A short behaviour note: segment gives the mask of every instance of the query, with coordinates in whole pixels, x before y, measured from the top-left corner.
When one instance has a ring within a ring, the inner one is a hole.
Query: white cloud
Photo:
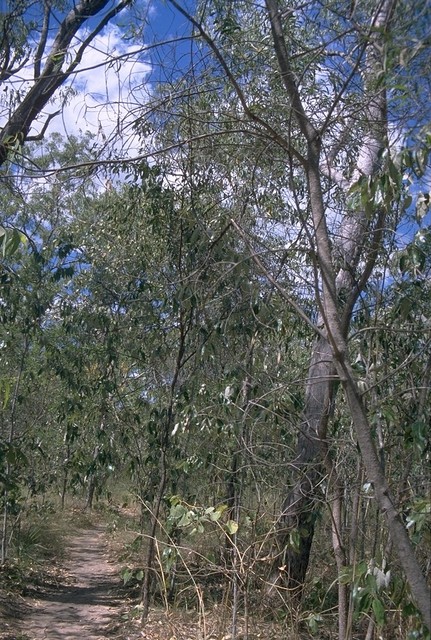
[[[109,27],[102,36],[97,38],[87,50],[83,57],[81,68],[88,70],[77,73],[71,84],[77,93],[63,109],[63,120],[64,128],[67,133],[76,133],[80,130],[89,130],[109,139],[115,132],[121,134],[123,143],[130,142],[130,126],[133,120],[130,112],[136,107],[136,99],[138,95],[144,102],[147,88],[145,82],[150,69],[149,64],[141,60],[137,48],[122,41],[121,33],[116,27]]]

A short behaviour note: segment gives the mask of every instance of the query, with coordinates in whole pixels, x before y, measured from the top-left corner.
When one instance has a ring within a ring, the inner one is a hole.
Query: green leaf
[[[299,551],[300,545],[300,540],[301,538],[300,533],[296,528],[289,533],[289,546],[295,551]]]
[[[180,519],[178,523],[178,527],[184,527],[188,526],[191,522],[192,520],[191,513],[189,512],[185,512]]]
[[[338,579],[340,584],[348,584],[352,582],[353,574],[352,567],[343,567]]]
[[[394,184],[397,185],[401,184],[402,177],[399,170],[398,169],[394,163],[391,158],[388,158],[388,165],[389,175]]]
[[[217,510],[209,514],[210,520],[213,522],[215,522],[219,520],[222,514],[222,511]]]
[[[230,535],[234,535],[238,530],[239,526],[237,522],[233,520],[228,520],[226,524],[226,528],[228,532]]]
[[[5,409],[9,401],[11,388],[10,381],[6,380],[2,382],[3,392],[4,390],[3,404],[3,409]]]
[[[15,230],[14,230],[11,235],[6,244],[6,254],[9,256],[13,255],[17,249],[21,241],[20,234]]]
[[[196,534],[197,533],[201,534],[204,533],[204,528],[202,524],[200,523],[199,523],[191,530],[190,535],[192,536]]]
[[[399,268],[402,273],[404,273],[407,271],[409,262],[408,257],[406,253],[403,253],[400,258],[399,263]]]
[[[413,199],[411,195],[407,195],[404,199],[402,203],[402,207],[404,211],[408,210],[412,203]]]
[[[421,222],[428,212],[430,205],[430,193],[423,193],[418,196],[416,203],[416,221]]]
[[[126,585],[132,579],[133,575],[133,571],[128,567],[124,567],[120,572],[120,575],[123,581],[123,584]]]
[[[413,246],[410,253],[413,264],[416,268],[422,270],[424,266],[425,260],[425,256],[422,250],[415,246]]]
[[[305,622],[309,630],[312,634],[317,634],[319,629],[319,624],[323,622],[323,617],[319,614],[311,613],[305,620]]]
[[[364,560],[363,560],[357,564],[355,570],[355,575],[358,577],[362,577],[367,573],[368,569],[368,563]]]
[[[399,315],[401,319],[406,320],[408,317],[413,307],[413,302],[411,298],[406,296],[406,297],[401,298],[401,299],[398,304],[397,312]]]
[[[5,457],[9,464],[14,465],[21,463],[24,465],[29,465],[28,459],[24,452],[18,446],[14,445],[8,445],[6,451]]]
[[[378,626],[382,626],[384,624],[385,620],[385,609],[384,605],[380,599],[381,598],[378,598],[374,597],[372,604],[372,608],[375,616],[376,622]]]
[[[403,606],[402,611],[402,615],[406,617],[417,615],[418,611],[414,604],[410,602],[409,602]]]

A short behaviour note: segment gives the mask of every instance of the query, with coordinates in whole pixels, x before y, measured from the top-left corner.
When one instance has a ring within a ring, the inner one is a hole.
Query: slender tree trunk
[[[346,566],[346,556],[343,537],[343,512],[344,486],[335,466],[329,458],[329,452],[325,457],[327,474],[329,482],[328,501],[328,505],[331,517],[331,524],[332,544],[337,567],[338,576],[341,575]],[[347,632],[348,626],[348,594],[347,585],[339,579],[338,584],[338,634],[339,640],[349,640],[349,636]]]
[[[352,514],[350,524],[349,546],[348,557],[348,562],[350,566],[354,567],[356,563],[359,526],[361,503],[361,492],[363,484],[363,464],[361,458],[358,462],[357,486],[355,486],[351,510]],[[346,640],[350,640],[352,631],[354,609],[353,594],[350,593],[346,626]]]
[[[186,341],[193,317],[193,309],[187,319],[180,308],[179,318],[180,332],[180,336],[174,373],[170,387],[169,403],[168,403],[166,420],[160,438],[160,479],[154,509],[151,515],[151,525],[145,567],[143,583],[141,591],[141,622],[144,623],[148,620],[153,572],[157,526],[159,525],[162,502],[168,480],[167,457],[171,430],[173,425],[175,396],[180,382],[180,374],[184,365],[184,358],[186,350]]]
[[[303,167],[307,177],[314,228],[313,241],[317,251],[315,266],[321,277],[321,283],[316,282],[316,298],[320,306],[319,328],[330,325],[339,332],[338,339],[345,344],[352,310],[359,294],[371,273],[380,244],[384,219],[383,209],[377,214],[373,229],[363,211],[355,211],[354,215],[346,213],[333,249],[330,244],[321,183],[322,175],[320,170],[321,138],[305,111],[291,66],[277,0],[266,0],[274,44],[283,83],[290,100],[293,114],[307,143],[308,153]],[[300,594],[308,566],[318,504],[315,498],[315,491],[322,474],[322,457],[324,453],[330,408],[333,400],[335,368],[333,336],[318,336],[310,361],[305,392],[305,407],[297,447],[297,456],[294,462],[293,485],[284,502],[280,525],[279,543],[284,550],[284,557],[276,561],[287,569],[280,576],[284,585]],[[384,86],[375,91],[376,77],[382,70],[382,36],[390,21],[394,4],[394,0],[386,0],[380,4],[372,21],[372,31],[364,60],[364,83],[370,90],[364,125],[369,130],[358,153],[356,168],[349,181],[345,179],[326,166],[326,175],[346,191],[363,176],[371,176],[375,173],[379,156],[386,143],[386,98]],[[297,545],[292,546],[290,538],[294,530],[300,533]],[[358,266],[361,259],[366,263],[359,274]],[[366,241],[371,234],[374,238],[366,250]],[[342,265],[337,274],[335,265],[338,260]]]
[[[247,427],[246,420],[248,404],[250,400],[251,380],[251,369],[253,361],[254,346],[257,338],[255,333],[251,338],[245,362],[245,373],[240,394],[240,403],[241,421],[240,430],[231,459],[231,467],[227,477],[225,502],[228,508],[226,515],[230,518],[236,519],[239,515],[240,506],[238,501],[238,497],[241,491],[241,485],[244,480],[244,474],[240,469],[244,464],[244,453],[247,448]],[[232,559],[232,540],[230,536],[226,535],[223,556],[226,563],[229,563]]]
[[[70,449],[70,444],[68,443],[66,447],[66,462],[64,466],[63,473],[63,479],[61,491],[61,508],[63,511],[65,506],[65,502],[69,473],[69,461],[71,452]]]
[[[161,505],[165,490],[167,480],[166,457],[166,451],[162,448],[160,458],[160,480],[154,508],[151,514],[151,525],[148,540],[148,546],[146,555],[144,576],[141,593],[141,621],[145,622],[148,618],[151,595],[151,589],[153,578],[153,571],[155,547],[156,533],[160,518]]]
[[[91,510],[93,507],[94,495],[96,487],[96,476],[94,472],[92,472],[89,477],[87,495],[85,508]]]
[[[88,484],[86,502],[85,508],[91,510],[93,507],[94,496],[97,485],[97,467],[98,465],[97,460],[99,453],[99,447],[97,444],[94,450],[92,463],[88,477]],[[102,426],[103,424],[103,418],[102,420]]]

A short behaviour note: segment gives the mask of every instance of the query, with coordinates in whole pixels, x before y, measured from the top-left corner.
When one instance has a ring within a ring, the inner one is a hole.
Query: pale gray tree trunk
[[[385,515],[390,534],[416,603],[426,623],[430,626],[430,593],[407,532],[397,511],[375,448],[365,408],[348,359],[346,340],[350,317],[356,299],[371,273],[378,248],[384,219],[384,208],[377,212],[373,228],[362,211],[346,214],[340,229],[338,246],[332,247],[329,238],[322,187],[321,146],[321,131],[317,131],[306,114],[291,66],[277,0],[266,0],[275,50],[283,82],[290,102],[292,113],[307,144],[307,156],[302,164],[307,178],[313,227],[313,239],[320,282],[316,282],[322,332],[316,343],[309,368],[303,424],[298,440],[295,483],[285,502],[281,519],[281,544],[285,543],[287,571],[279,575],[287,575],[287,585],[294,588],[300,586],[305,576],[313,533],[314,493],[319,474],[331,403],[334,391],[334,372],[342,382],[367,476],[374,488],[378,506]],[[350,180],[338,176],[329,165],[324,167],[325,173],[347,191],[360,178],[373,176],[386,143],[386,96],[383,82],[377,82],[384,73],[384,39],[389,27],[395,0],[383,0],[378,6],[373,18],[364,55],[364,77],[366,118],[364,123],[368,130],[358,154],[356,168]],[[288,536],[293,527],[305,531],[300,540],[300,548],[293,550],[286,544]],[[344,618],[338,636],[343,639],[345,631],[345,612],[340,612]],[[365,243],[366,236],[370,233],[374,236],[368,252]],[[336,273],[337,258],[342,255],[342,268]],[[359,259],[365,264],[359,272]]]
[[[335,382],[336,376],[332,346],[324,335],[316,338],[309,366],[305,394],[305,405],[297,445],[296,458],[293,464],[293,485],[284,502],[280,522],[278,543],[283,557],[276,560],[276,564],[286,568],[278,577],[293,593],[301,591],[308,565],[311,546],[314,533],[314,523],[319,504],[316,500],[316,487],[324,472],[322,461],[325,454],[328,422],[336,388]],[[315,177],[319,191],[319,217],[315,222],[315,239],[318,249],[323,244],[327,255],[326,263],[316,265],[321,271],[322,283],[316,282],[316,297],[320,306],[318,325],[323,328],[327,319],[324,312],[325,294],[320,301],[319,285],[330,296],[337,311],[342,337],[346,339],[351,312],[359,294],[371,272],[383,225],[383,211],[378,215],[373,229],[362,211],[346,214],[339,228],[337,243],[331,251],[321,190],[321,169]],[[369,133],[359,151],[356,168],[349,181],[336,173],[329,163],[322,168],[326,175],[346,191],[362,176],[368,177],[373,175],[376,169],[378,158],[386,143],[386,94],[382,89],[377,95],[373,94],[366,106]],[[300,127],[309,144],[309,157],[304,164],[310,191],[313,185],[310,180],[310,161],[320,162],[319,135],[307,117],[301,101],[291,67],[277,0],[267,0],[267,8],[270,16],[274,45],[286,90],[289,96]],[[373,20],[374,28],[385,25],[389,22],[394,2],[388,0]],[[370,86],[382,63],[368,51],[365,72],[370,77],[365,80]],[[293,547],[288,541],[293,530],[301,532],[299,547]],[[364,241],[371,231],[374,235],[374,247],[367,251]],[[361,258],[367,262],[362,274],[358,274],[357,266]],[[335,261],[342,265],[337,274],[333,274]],[[277,569],[275,565],[271,582],[277,582]]]

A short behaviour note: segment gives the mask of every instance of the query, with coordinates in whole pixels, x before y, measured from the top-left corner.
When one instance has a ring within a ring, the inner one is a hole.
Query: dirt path
[[[25,599],[20,598],[9,607],[0,607],[0,640],[193,640],[226,639],[230,637],[230,612],[222,606],[203,609],[198,612],[177,609],[168,611],[163,607],[152,607],[146,626],[141,626],[138,620],[121,621],[121,613],[130,609],[131,600],[122,593],[117,564],[110,562],[104,527],[98,525],[71,535],[64,561],[52,574],[57,577],[45,580],[36,588],[30,587]],[[253,626],[256,633],[251,637],[276,639],[285,637],[285,629],[272,624],[254,620]]]
[[[68,577],[66,583],[51,588],[30,601],[31,610],[20,626],[23,637],[32,640],[100,640],[108,637],[108,627],[119,616],[121,601],[116,594],[119,582],[117,568],[108,561],[103,527],[96,526],[91,529],[83,531],[72,538],[68,546],[64,568]]]

